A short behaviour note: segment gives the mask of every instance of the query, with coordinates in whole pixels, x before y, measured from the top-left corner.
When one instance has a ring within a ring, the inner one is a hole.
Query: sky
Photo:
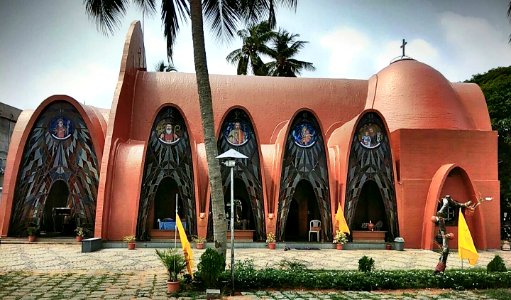
[[[455,82],[470,79],[474,74],[483,73],[495,67],[511,65],[511,46],[508,42],[511,28],[507,15],[508,0],[300,0],[296,11],[281,7],[277,12],[277,26],[300,35],[299,39],[309,42],[296,58],[314,63],[316,71],[302,73],[302,77],[329,78],[367,79],[388,65],[391,60],[401,55],[401,39],[407,39],[406,55],[425,63],[440,71],[449,80]],[[121,57],[128,28],[133,20],[142,20],[142,14],[135,5],[131,5],[115,33],[109,36],[103,35],[88,17],[82,0],[0,0],[0,102],[23,109],[35,109],[46,98],[55,94],[66,94],[85,104],[110,109],[118,77]],[[157,13],[143,18],[144,36],[148,71],[154,71],[157,62],[166,58],[166,46],[161,25],[160,12],[161,1],[157,1]],[[205,30],[209,73],[236,75],[236,66],[227,63],[225,57],[232,51],[241,47],[241,40],[235,38],[229,41],[219,40],[209,30]],[[181,29],[175,46],[174,63],[179,72],[194,72],[190,24],[186,24]]]

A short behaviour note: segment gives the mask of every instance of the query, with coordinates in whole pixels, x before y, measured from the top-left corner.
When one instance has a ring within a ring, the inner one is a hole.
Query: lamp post
[[[231,149],[215,157],[218,159],[225,159],[223,162],[224,165],[230,168],[230,178],[231,182],[230,187],[231,185],[230,192],[231,197],[230,204],[231,211],[230,214],[230,220],[231,242],[231,275],[232,289],[231,294],[234,294],[234,168],[236,165],[236,159],[244,159],[249,158],[238,151]]]

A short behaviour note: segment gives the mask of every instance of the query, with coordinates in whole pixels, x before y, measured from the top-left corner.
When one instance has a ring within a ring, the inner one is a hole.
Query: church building
[[[397,236],[405,239],[407,248],[432,249],[437,230],[431,220],[439,206],[439,199],[447,195],[460,202],[487,197],[494,199],[464,213],[477,249],[500,248],[500,200],[497,170],[497,132],[492,130],[485,98],[477,84],[451,83],[434,68],[410,58],[402,57],[366,80],[210,75],[218,153],[233,149],[247,156],[234,171],[235,228],[240,237],[248,241],[264,241],[268,233],[275,233],[277,241],[308,241],[311,221],[319,221],[321,241],[331,243],[337,227],[335,215],[340,205],[352,233],[368,231],[368,227],[382,234],[382,239],[393,241]],[[93,236],[112,241],[122,240],[125,235],[135,235],[140,240],[155,240],[165,238],[175,217],[176,208],[189,236],[212,237],[212,224],[209,182],[195,74],[150,72],[145,69],[145,51],[140,23],[134,22],[128,32],[122,56],[118,82],[110,109],[101,109],[83,104],[67,95],[55,95],[46,99],[34,110],[24,110],[18,119],[8,152],[0,211],[0,236],[25,236],[27,227],[36,224],[42,234],[72,235],[77,225],[89,228]],[[222,165],[222,174],[226,205],[230,200],[230,169]],[[447,231],[457,233],[457,210],[451,209],[448,214]],[[457,247],[454,239],[450,247]]]

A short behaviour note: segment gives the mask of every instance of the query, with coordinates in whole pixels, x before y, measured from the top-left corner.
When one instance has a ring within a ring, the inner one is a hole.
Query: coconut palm
[[[155,66],[155,71],[158,72],[176,72],[177,70],[177,68],[171,63],[170,62],[167,66],[164,61],[165,60],[160,60]]]
[[[302,70],[314,71],[315,69],[312,63],[298,60],[293,58],[304,46],[308,42],[304,41],[296,41],[300,34],[292,34],[282,29],[280,29],[273,39],[273,45],[268,54],[273,60],[267,63],[266,67],[268,70],[268,75],[272,76],[289,77],[295,77],[301,74]]]
[[[268,74],[264,63],[261,59],[260,54],[268,54],[270,50],[266,44],[274,37],[275,33],[271,28],[268,21],[262,21],[264,22],[249,25],[247,29],[238,30],[237,34],[242,40],[242,47],[231,52],[226,58],[227,61],[232,64],[237,64],[237,75],[247,75],[249,67],[254,75],[259,75],[263,76]]]
[[[173,48],[182,21],[191,20],[192,36],[196,77],[202,121],[207,162],[210,182],[213,219],[214,243],[216,250],[225,257],[226,253],[226,221],[224,209],[224,200],[219,162],[216,158],[217,154],[217,143],[215,137],[211,90],[205,50],[203,14],[209,20],[213,31],[219,36],[232,37],[236,30],[236,26],[241,19],[248,20],[252,22],[268,17],[270,24],[275,24],[275,5],[279,3],[296,9],[297,0],[246,0],[242,1],[232,0],[162,0],[161,17],[167,44],[167,55],[172,60]],[[84,0],[87,13],[93,18],[100,29],[105,33],[114,31],[118,26],[120,19],[125,13],[130,0]],[[133,0],[142,10],[150,13],[155,11],[155,0]]]

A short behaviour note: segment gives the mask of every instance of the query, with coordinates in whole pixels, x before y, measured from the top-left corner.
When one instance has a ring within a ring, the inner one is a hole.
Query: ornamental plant
[[[128,235],[130,236],[124,236],[123,241],[127,243],[131,243],[135,241],[136,239],[137,238],[133,235]]]
[[[274,243],[276,242],[276,238],[274,233],[272,232],[270,232],[267,234],[266,243]]]
[[[343,232],[337,229],[335,237],[333,239],[333,243],[336,244],[343,244],[347,243],[347,235]]]
[[[73,231],[75,231],[77,236],[82,237],[86,236],[85,235],[84,228],[82,227],[78,227]]]
[[[374,270],[374,261],[372,258],[365,256],[363,256],[359,261],[359,263],[358,270],[362,272],[370,272]]]

